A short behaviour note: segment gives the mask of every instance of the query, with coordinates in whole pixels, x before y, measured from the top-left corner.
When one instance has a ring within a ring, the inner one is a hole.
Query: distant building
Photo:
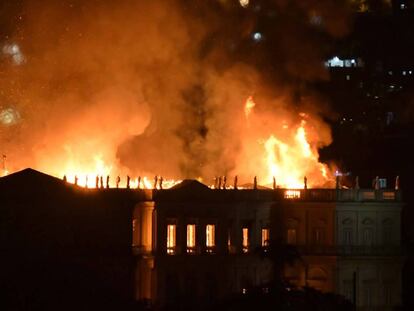
[[[21,264],[30,263],[29,271],[36,270],[47,262],[52,264],[50,271],[56,273],[62,266],[71,267],[76,282],[86,270],[96,284],[106,284],[95,291],[113,295],[120,301],[146,301],[158,309],[170,306],[181,308],[193,305],[211,303],[236,293],[245,293],[253,286],[263,286],[272,279],[272,265],[270,261],[261,259],[254,250],[261,246],[266,246],[269,240],[280,240],[296,246],[303,258],[294,267],[285,267],[284,276],[293,286],[310,286],[322,291],[340,293],[356,303],[360,310],[389,310],[401,304],[401,284],[402,258],[400,248],[400,219],[402,204],[400,191],[389,189],[313,189],[299,190],[277,189],[273,190],[253,189],[238,190],[212,189],[194,180],[186,180],[171,189],[161,190],[113,189],[84,189],[32,170],[25,170],[0,179],[0,194],[2,199],[0,225],[0,244],[7,255],[8,263],[23,281],[27,274],[20,270]],[[49,278],[61,283],[66,280],[46,275],[42,280],[40,293],[47,294]],[[29,287],[17,295],[24,300],[31,295]],[[14,272],[5,275],[13,281]],[[21,290],[17,281],[14,290]],[[55,266],[56,257],[61,264]],[[13,264],[19,257],[19,265]]]

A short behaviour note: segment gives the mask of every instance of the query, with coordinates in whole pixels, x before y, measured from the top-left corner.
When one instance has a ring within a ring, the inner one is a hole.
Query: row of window
[[[186,229],[186,252],[191,254],[196,252],[198,244],[197,242],[196,235],[197,228],[196,224],[187,224]],[[176,254],[177,250],[177,228],[176,224],[168,224],[167,227],[167,241],[166,239],[167,254]],[[216,224],[207,224],[205,227],[205,249],[207,253],[213,253],[216,246],[216,237],[215,233],[216,229]],[[243,253],[247,253],[249,251],[250,243],[250,236],[248,227],[242,227],[242,249]],[[261,246],[267,246],[270,236],[270,232],[268,228],[262,228],[261,233]],[[231,249],[232,244],[230,232],[228,234],[228,241],[227,239],[228,248]]]
[[[341,241],[343,245],[353,245],[356,241],[353,240],[358,237],[353,227],[347,227],[343,229],[342,241]],[[362,231],[362,244],[367,245],[371,245],[376,244],[376,236],[373,228],[364,228]],[[392,228],[388,227],[384,227],[382,231],[382,243],[380,244],[386,245],[393,244],[393,233]]]

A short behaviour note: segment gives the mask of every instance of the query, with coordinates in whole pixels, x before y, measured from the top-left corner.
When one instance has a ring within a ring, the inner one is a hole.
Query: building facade
[[[93,275],[94,284],[107,284],[105,296],[117,295],[124,300],[145,301],[157,309],[173,306],[178,309],[201,304],[207,305],[236,294],[245,293],[252,287],[265,286],[271,281],[275,273],[272,261],[259,257],[257,250],[273,241],[295,247],[301,259],[283,269],[283,278],[293,286],[301,287],[308,286],[326,292],[336,292],[356,303],[359,310],[389,310],[401,304],[401,275],[403,260],[401,253],[400,236],[401,209],[403,205],[400,190],[382,189],[212,189],[194,180],[186,180],[171,189],[159,190],[125,189],[84,189],[32,170],[26,170],[0,179],[1,211],[1,245],[9,266],[20,272],[22,279],[28,274],[15,263],[17,259],[33,263],[33,271],[58,260],[61,264],[50,270],[53,276],[61,265],[72,267],[72,274],[81,277],[87,271]],[[5,285],[15,281],[15,273],[4,277]],[[55,279],[52,287],[59,283],[66,284],[67,279]],[[32,295],[29,288],[27,294],[18,293],[20,298]],[[47,276],[41,285],[48,289]]]
[[[382,189],[374,190],[369,189],[347,190],[338,189],[274,190],[235,190],[211,189],[195,181],[186,181],[176,189],[154,191],[153,202],[149,211],[147,203],[137,208],[153,214],[133,220],[140,223],[139,227],[151,232],[151,246],[142,246],[146,270],[137,275],[137,280],[143,280],[142,274],[146,274],[145,296],[137,292],[136,298],[154,300],[159,307],[180,301],[186,304],[188,295],[197,301],[209,301],[226,297],[234,293],[245,293],[250,287],[265,284],[272,278],[272,263],[259,258],[254,250],[266,244],[268,240],[282,241],[297,248],[302,258],[294,265],[285,267],[284,276],[292,285],[300,287],[309,286],[322,291],[339,293],[355,303],[360,310],[389,310],[401,304],[401,282],[402,260],[400,246],[400,221],[402,205],[399,191]],[[134,236],[136,241],[139,233],[135,232]],[[146,227],[151,222],[151,229]]]

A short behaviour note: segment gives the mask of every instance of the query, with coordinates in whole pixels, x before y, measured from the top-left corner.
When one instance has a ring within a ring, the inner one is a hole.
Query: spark
[[[0,123],[7,126],[12,125],[17,123],[20,116],[18,112],[11,108],[7,108],[0,111]]]
[[[244,110],[246,118],[248,119],[252,111],[256,104],[255,103],[253,100],[252,96],[249,96],[247,100],[246,101]]]
[[[254,41],[259,42],[263,39],[263,35],[259,32],[256,32],[252,34],[252,37]]]
[[[20,65],[24,63],[26,59],[22,52],[20,48],[16,43],[11,43],[13,44],[6,44],[4,45],[2,50],[3,54],[10,56],[12,59],[14,64],[16,65]]]
[[[239,0],[240,5],[244,8],[247,8],[249,5],[249,0]]]

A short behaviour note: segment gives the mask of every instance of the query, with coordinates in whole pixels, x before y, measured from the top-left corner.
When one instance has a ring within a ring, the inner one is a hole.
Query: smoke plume
[[[0,152],[7,155],[7,165],[12,170],[33,167],[55,175],[60,175],[74,168],[107,165],[114,174],[148,175],[158,174],[171,177],[198,177],[211,178],[216,175],[241,174],[247,178],[255,174],[255,154],[264,145],[256,140],[301,122],[300,113],[307,113],[311,136],[310,141],[314,149],[331,143],[330,130],[322,121],[325,108],[311,86],[313,81],[329,78],[323,66],[331,39],[346,34],[349,14],[346,1],[292,1],[282,0],[250,2],[245,9],[236,0],[196,1],[174,0],[140,1],[28,1],[6,10],[8,34],[3,34],[0,83]],[[248,122],[244,113],[244,103],[252,95],[256,103],[254,116]]]

